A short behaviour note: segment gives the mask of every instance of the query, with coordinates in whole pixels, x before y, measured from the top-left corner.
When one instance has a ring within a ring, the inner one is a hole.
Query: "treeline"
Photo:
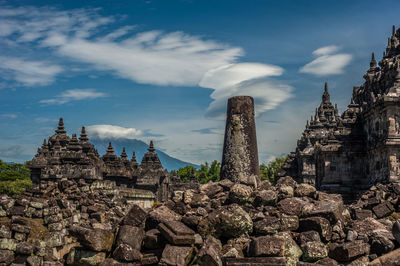
[[[206,183],[210,181],[217,182],[220,180],[220,170],[221,166],[220,162],[214,160],[210,165],[207,161],[199,166],[201,167],[197,169],[192,166],[188,166],[181,168],[177,171],[173,169],[170,173],[174,176],[178,176],[181,180],[186,181],[191,178],[195,178],[202,184]],[[267,165],[263,164],[260,165],[260,176],[262,180],[267,180],[274,184],[276,171],[280,169],[287,157],[276,158],[275,160],[269,162]]]
[[[32,186],[30,175],[30,171],[25,164],[8,164],[0,160],[0,194],[20,194],[24,192],[27,188]]]

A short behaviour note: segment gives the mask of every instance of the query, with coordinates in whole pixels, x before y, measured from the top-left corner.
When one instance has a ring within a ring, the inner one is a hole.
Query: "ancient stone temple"
[[[281,176],[288,175],[295,177],[298,181],[315,185],[318,189],[339,192],[348,192],[365,189],[378,182],[384,183],[400,181],[400,47],[399,43],[400,31],[393,28],[392,36],[388,40],[388,45],[381,61],[377,64],[373,53],[369,68],[364,76],[365,82],[360,86],[354,87],[352,97],[347,109],[340,116],[336,105],[332,106],[326,82],[320,106],[316,109],[315,114],[307,123],[301,138],[298,142],[296,151],[290,154],[283,167]]]
[[[83,127],[79,138],[73,133],[71,139],[67,134],[61,117],[57,129],[54,135],[47,140],[45,139],[42,146],[38,151],[34,158],[27,164],[31,171],[31,176],[33,183],[41,185],[49,182],[58,183],[64,180],[72,179],[81,180],[89,184],[96,180],[106,180],[114,182],[118,186],[135,189],[138,191],[148,191],[154,194],[154,200],[159,201],[165,201],[169,198],[170,192],[170,182],[168,170],[163,169],[162,165],[155,150],[153,142],[151,140],[148,152],[144,155],[141,165],[137,161],[134,152],[130,161],[124,147],[121,157],[116,155],[110,142],[106,153],[101,158],[93,144],[90,143],[86,133],[85,127]]]
[[[157,194],[157,198],[161,201],[165,201],[168,200],[169,194],[168,195],[169,180],[169,176],[168,171],[163,169],[160,161],[157,154],[154,148],[153,141],[151,141],[149,146],[148,151],[143,157],[142,161],[138,169],[138,173],[135,184],[136,188],[144,189],[152,191]]]

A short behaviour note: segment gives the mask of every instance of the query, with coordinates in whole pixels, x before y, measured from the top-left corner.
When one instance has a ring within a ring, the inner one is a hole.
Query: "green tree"
[[[217,161],[215,160],[211,163],[210,168],[208,174],[209,178],[214,182],[218,182],[220,179],[220,175],[221,163]]]
[[[211,180],[215,182],[219,181],[220,179],[220,170],[221,166],[219,162],[215,160],[209,164],[208,162],[204,162],[206,163],[200,165],[199,169],[197,169],[191,166],[187,166],[179,169],[177,173],[181,180],[185,181],[189,178],[194,176],[199,182],[199,183],[203,184],[208,182]]]
[[[0,160],[0,194],[20,194],[24,192],[27,188],[33,186],[30,178],[30,170],[23,164],[7,164]]]
[[[267,165],[263,164],[260,165],[260,174],[261,180],[267,180],[271,182],[273,185],[275,182],[275,173],[281,168],[287,157],[286,155],[285,157],[277,158],[274,160],[269,162]]]
[[[190,178],[194,176],[195,176],[196,170],[196,168],[192,166],[186,166],[184,167],[179,169],[177,173],[178,177],[183,181],[185,181]]]

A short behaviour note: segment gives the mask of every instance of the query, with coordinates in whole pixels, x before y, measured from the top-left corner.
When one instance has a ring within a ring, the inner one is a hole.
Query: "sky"
[[[237,95],[249,95],[255,98],[257,136],[260,162],[264,163],[293,151],[308,119],[320,103],[324,81],[328,82],[332,102],[338,104],[340,113],[345,110],[350,101],[353,86],[361,85],[372,54],[380,61],[393,25],[399,26],[400,1],[274,1],[198,0],[40,1],[0,1],[0,160],[21,162],[31,159],[43,140],[54,133],[59,117],[63,117],[68,134],[79,133],[81,126],[87,126],[90,137],[153,140],[157,148],[176,158],[195,163],[221,159],[227,98]]]

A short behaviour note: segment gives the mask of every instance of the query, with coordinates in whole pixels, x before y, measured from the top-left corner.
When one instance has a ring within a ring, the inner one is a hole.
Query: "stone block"
[[[160,262],[159,263],[160,266],[167,266],[184,265],[188,265],[189,263],[192,259],[194,255],[195,251],[193,247],[181,246],[175,246],[167,244],[163,251]]]
[[[372,209],[374,213],[377,217],[379,219],[390,215],[394,210],[393,205],[389,202],[384,202],[380,204],[372,208]]]
[[[359,240],[352,242],[348,242],[341,244],[333,244],[330,248],[329,253],[329,257],[334,259],[340,262],[346,262],[351,261],[366,254],[369,254],[370,248],[369,244],[366,243],[360,240]]]
[[[329,221],[327,219],[320,217],[309,217],[311,218],[306,218],[300,219],[299,223],[299,227],[300,231],[304,232],[307,231],[312,231],[310,230],[317,231],[320,235],[320,236],[324,241],[328,241],[331,239],[332,231]]]
[[[115,250],[114,249],[113,256],[114,258],[121,261],[132,262],[137,261],[135,262],[139,262],[141,261],[143,256],[139,250],[133,249],[130,245],[124,244],[119,244]]]
[[[170,221],[163,223],[159,224],[159,225],[158,229],[168,242],[174,245],[190,245],[195,243],[195,237],[194,239],[195,232],[188,227],[182,223],[178,221]]]
[[[309,262],[314,262],[318,260],[322,259],[328,256],[328,250],[325,245],[321,242],[309,241],[311,242],[304,243],[306,244],[302,247],[303,253],[303,260]]]
[[[249,252],[251,256],[258,257],[280,257],[284,256],[285,246],[285,241],[284,237],[280,236],[263,236],[253,239],[252,241],[249,248]]]
[[[356,209],[354,212],[354,218],[357,220],[362,220],[366,218],[372,217],[372,211],[367,209]]]
[[[94,251],[110,251],[112,247],[114,240],[114,236],[112,232],[106,230],[98,229],[91,229],[78,226],[71,226],[69,229],[70,235],[75,236],[82,245]]]
[[[130,245],[133,249],[140,250],[141,248],[145,232],[144,232],[143,228],[133,226],[125,225],[124,225],[119,228],[119,230],[117,238],[117,245],[122,244],[126,244]]]

